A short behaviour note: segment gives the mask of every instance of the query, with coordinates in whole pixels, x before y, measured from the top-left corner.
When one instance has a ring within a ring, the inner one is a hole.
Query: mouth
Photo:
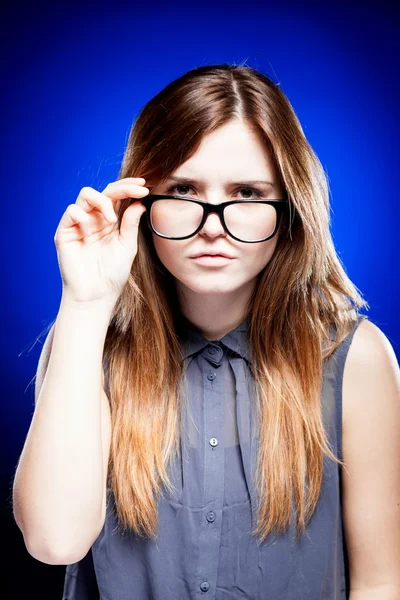
[[[235,258],[225,253],[216,253],[218,254],[212,253],[200,253],[202,254],[198,254],[191,257],[189,258],[195,259],[193,258],[210,257],[221,257],[231,259]]]
[[[233,257],[229,257],[221,254],[217,255],[211,255],[203,254],[191,258],[191,260],[201,265],[210,266],[220,266],[231,263],[235,260]]]

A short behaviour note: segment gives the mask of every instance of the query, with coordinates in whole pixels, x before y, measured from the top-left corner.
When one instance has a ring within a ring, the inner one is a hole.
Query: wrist
[[[104,298],[96,300],[84,301],[79,301],[74,298],[67,292],[63,291],[60,304],[60,308],[89,314],[101,315],[110,320],[116,301],[115,299],[108,299]]]

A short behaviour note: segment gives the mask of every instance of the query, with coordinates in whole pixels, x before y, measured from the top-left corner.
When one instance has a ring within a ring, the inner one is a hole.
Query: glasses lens
[[[229,205],[225,208],[224,215],[227,228],[234,236],[244,241],[256,241],[264,239],[270,236],[274,231],[276,224],[276,211],[273,205],[264,204],[247,201]]]
[[[153,203],[151,211],[151,223],[156,232],[167,237],[183,237],[188,236],[194,232],[200,224],[203,214],[203,210],[200,204],[183,200],[165,199],[159,199]]]
[[[273,233],[276,225],[276,212],[274,206],[248,201],[230,205],[225,208],[224,215],[227,227],[232,235],[244,241],[256,241],[265,239]],[[176,238],[192,235],[199,226],[203,215],[203,210],[201,205],[186,200],[160,199],[153,203],[150,216],[152,226],[156,232],[167,237]]]

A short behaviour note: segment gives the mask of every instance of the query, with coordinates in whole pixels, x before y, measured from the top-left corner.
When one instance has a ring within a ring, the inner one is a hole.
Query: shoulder
[[[400,370],[394,350],[389,340],[379,327],[366,318],[356,328],[347,354],[343,376],[342,400],[343,412],[342,418],[343,428],[360,418],[360,411],[364,411],[368,408],[376,411],[384,408],[390,412],[398,410],[400,387]]]
[[[400,384],[400,370],[394,350],[389,340],[379,327],[365,318],[356,328],[347,354],[343,376],[343,396],[342,400],[343,410],[342,420],[344,426],[359,416],[359,412],[369,406],[376,409],[381,408],[385,405],[386,409],[395,410],[399,402]]]
[[[374,358],[380,360],[384,359],[394,360],[397,365],[397,360],[392,346],[389,340],[380,328],[368,319],[363,319],[356,328],[353,337],[352,343],[349,350],[347,362],[352,363],[362,361],[372,363]]]

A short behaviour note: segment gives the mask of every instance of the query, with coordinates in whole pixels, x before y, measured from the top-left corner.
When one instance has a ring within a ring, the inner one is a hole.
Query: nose
[[[221,235],[226,236],[227,234],[223,227],[221,220],[218,214],[214,213],[208,214],[208,216],[200,231],[198,233],[201,235],[205,235],[212,238],[217,237]]]

